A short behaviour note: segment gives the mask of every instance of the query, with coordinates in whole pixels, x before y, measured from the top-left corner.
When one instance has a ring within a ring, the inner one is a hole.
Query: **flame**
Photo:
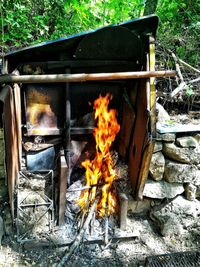
[[[90,161],[89,159],[85,160],[82,165],[86,170],[85,177],[86,175],[86,185],[92,187],[84,191],[78,201],[79,205],[84,209],[84,208],[95,200],[96,196],[99,191],[97,185],[102,185],[99,202],[98,201],[97,208],[100,216],[109,215],[114,213],[116,209],[117,205],[116,198],[114,194],[113,182],[116,176],[115,172],[113,168],[113,164],[112,157],[110,152],[110,148],[115,139],[116,136],[120,129],[120,125],[118,123],[116,118],[117,114],[117,111],[113,109],[108,110],[108,105],[113,96],[107,94],[105,97],[99,96],[99,98],[94,101],[95,119],[97,119],[97,127],[94,129],[93,134],[95,138],[96,144],[96,154],[94,159]]]

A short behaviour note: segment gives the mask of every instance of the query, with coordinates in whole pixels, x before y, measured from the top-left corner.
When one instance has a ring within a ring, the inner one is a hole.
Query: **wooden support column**
[[[63,155],[60,156],[59,177],[59,221],[59,225],[63,225],[64,223],[64,218],[66,206],[66,197],[67,181],[68,165],[67,167],[65,156]]]
[[[127,196],[123,193],[121,193],[119,194],[120,202],[120,229],[122,230],[126,230],[127,222],[127,216],[128,204],[128,200]]]

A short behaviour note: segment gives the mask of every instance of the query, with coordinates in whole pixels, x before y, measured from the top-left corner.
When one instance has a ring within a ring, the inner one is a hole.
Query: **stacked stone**
[[[178,133],[178,134],[167,133],[163,134],[159,134],[156,143],[150,167],[149,178],[145,186],[144,192],[144,196],[153,200],[159,199],[161,200],[165,198],[167,200],[159,204],[152,206],[151,204],[150,217],[158,227],[162,235],[170,237],[178,235],[187,235],[187,229],[191,229],[191,233],[195,232],[195,236],[200,236],[200,224],[199,220],[200,210],[200,200],[199,202],[200,194],[200,134],[187,135]]]
[[[159,134],[156,143],[150,167],[150,177],[153,179],[149,179],[145,185],[144,196],[152,198],[156,198],[160,199],[165,198],[173,198],[177,195],[182,194],[185,190],[185,197],[189,200],[193,200],[200,197],[200,134],[189,136],[176,137],[176,134],[168,133],[163,134]]]

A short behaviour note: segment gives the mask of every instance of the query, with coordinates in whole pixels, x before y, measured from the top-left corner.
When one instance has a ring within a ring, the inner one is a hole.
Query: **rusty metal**
[[[128,149],[129,149],[130,139],[132,132],[135,118],[135,114],[132,107],[131,106],[127,101],[124,101],[123,104],[123,108],[122,121],[120,129],[119,138],[119,154],[124,158],[126,157]],[[137,90],[135,90],[135,95],[137,92]]]
[[[103,73],[93,73],[85,74],[87,73],[73,74],[57,74],[35,75],[18,75],[20,76],[12,75],[1,75],[0,78],[0,83],[67,83],[74,82],[97,81],[107,80],[136,79],[143,79],[154,77],[175,77],[176,75],[176,71],[167,70],[165,71],[147,71],[125,72]]]
[[[39,86],[41,85],[28,85],[24,90],[25,109],[26,121],[26,135],[30,136],[31,135],[56,135],[61,134],[62,130],[64,126],[64,116],[62,116],[64,109],[64,99],[63,101],[64,92],[59,94],[58,95],[57,89],[59,88],[54,85],[54,87],[45,85]]]
[[[51,191],[48,196],[45,194],[37,190],[37,191],[32,190],[37,195],[40,200],[45,200],[42,202],[26,203],[28,197],[31,193],[31,188],[33,187],[29,187],[29,191],[25,191],[26,194],[23,194],[24,192],[20,185],[21,177],[25,178],[31,185],[31,177],[37,177],[33,176],[39,172],[25,172],[23,171],[19,172],[19,179],[17,187],[17,215],[16,219],[17,237],[17,241],[21,243],[30,242],[40,237],[32,232],[36,225],[39,225],[44,216],[48,213],[48,231],[43,230],[42,234],[48,234],[52,230],[54,222],[54,218],[53,191],[53,171],[51,170],[47,172],[45,171],[40,171],[40,175],[42,175],[42,179],[49,183],[50,187],[51,187]],[[42,208],[45,208],[46,211],[42,210],[42,214],[39,218],[35,217],[34,224],[32,220],[34,216],[34,210],[32,213],[31,220],[30,218],[30,214],[27,213],[27,209],[32,208],[35,210]],[[22,195],[24,199],[20,200],[20,198]]]
[[[186,251],[184,252],[180,252],[164,254],[160,255],[150,256],[146,258],[145,267],[196,267],[200,266],[200,252],[198,251]]]
[[[19,160],[19,150],[18,136],[16,133],[16,129],[20,129],[20,125],[16,124],[20,122],[16,118],[16,114],[17,114],[14,100],[14,96],[12,87],[8,86],[6,86],[1,90],[0,95],[0,99],[3,103],[4,104],[3,109],[3,114],[4,114],[3,118],[5,137],[5,151],[6,165],[7,181],[9,194],[9,198],[11,210],[12,217],[14,220],[14,194],[16,181],[18,176],[20,158]]]
[[[147,141],[149,133],[148,124],[149,124],[150,114],[148,111],[147,106],[147,91],[146,84],[145,80],[141,80],[139,85],[136,103],[136,111],[137,117],[136,115],[135,121],[132,138],[131,138],[129,154],[129,169],[130,179],[132,187],[134,194],[136,194],[136,189],[137,187],[139,174],[142,170],[140,169],[141,165],[144,147]]]
[[[59,239],[55,238],[55,234],[54,236],[48,236],[48,240],[46,239],[45,239],[38,241],[37,240],[35,241],[24,243],[24,248],[27,249],[32,249],[37,247],[39,248],[52,246],[50,247],[63,247],[70,246],[73,244],[73,240],[72,239],[68,239],[70,240],[64,242]],[[139,236],[139,232],[127,233],[123,232],[123,235],[115,235],[109,238],[108,242],[112,244],[113,243],[126,242],[131,241],[138,237]],[[84,244],[96,244],[105,245],[105,241],[103,236],[103,238],[99,238],[91,237],[84,240],[83,241]]]

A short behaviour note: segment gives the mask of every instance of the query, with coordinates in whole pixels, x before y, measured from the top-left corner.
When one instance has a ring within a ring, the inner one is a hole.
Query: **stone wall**
[[[184,193],[186,200],[193,200],[200,197],[200,134],[193,134],[191,135],[183,133],[174,134],[170,133],[166,133],[164,134],[160,134],[158,135],[152,159],[150,167],[149,178],[145,186],[144,192],[144,196],[152,198],[160,199],[167,198],[173,198],[177,195]]]
[[[181,133],[175,134],[168,133],[166,134],[159,134],[156,143],[150,167],[149,176],[144,189],[144,203],[150,203],[148,211],[150,217],[157,226],[163,236],[168,236],[170,237],[179,235],[190,235],[200,238],[200,222],[199,218],[200,214],[200,140],[200,134]]]

